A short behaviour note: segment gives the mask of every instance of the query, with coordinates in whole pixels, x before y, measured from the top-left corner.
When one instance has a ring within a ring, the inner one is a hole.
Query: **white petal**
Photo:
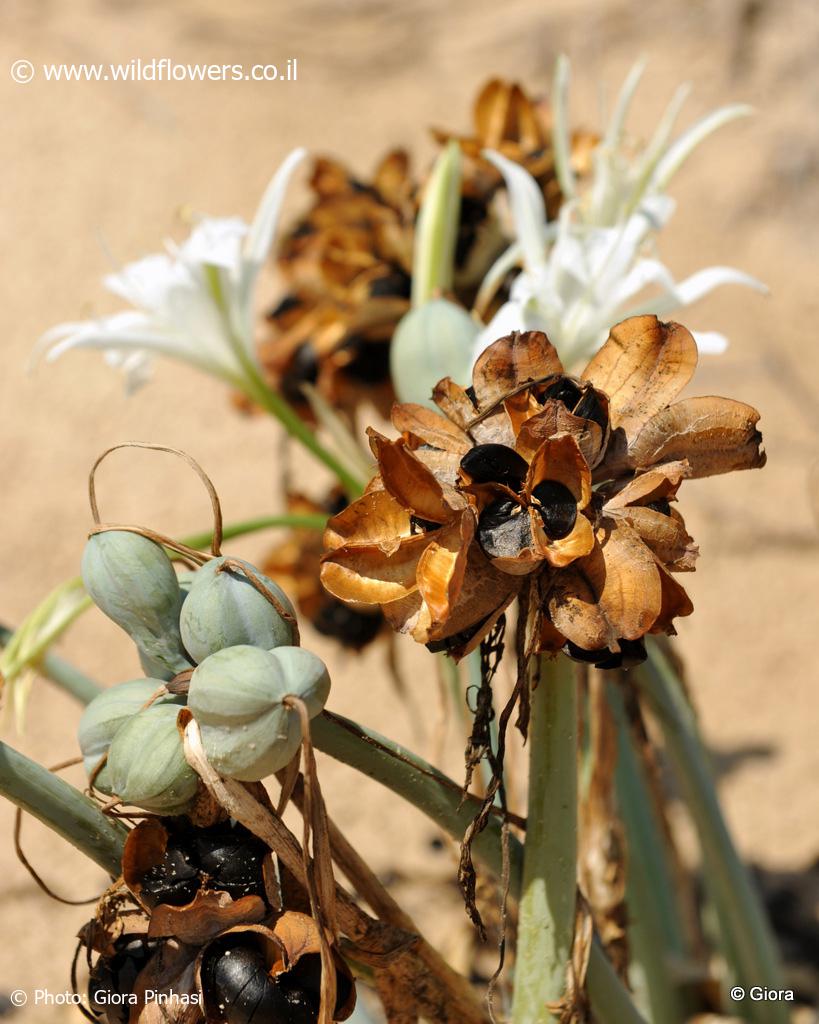
[[[628,74],[619,93],[617,102],[602,144],[609,149],[614,149],[621,144],[625,123],[632,100],[646,67],[646,60],[640,60],[633,65]]]
[[[483,150],[482,155],[502,173],[506,183],[517,239],[522,249],[525,266],[531,270],[545,263],[544,229],[546,224],[546,210],[541,190],[532,176],[521,166],[491,150]]]
[[[276,230],[282,203],[292,174],[308,154],[305,148],[297,148],[290,153],[273,176],[267,187],[258,207],[244,244],[243,259],[249,276],[254,277],[267,258]]]
[[[735,104],[717,109],[696,122],[673,143],[657,166],[651,182],[651,188],[661,191],[666,189],[672,177],[694,150],[711,134],[722,126],[741,117],[750,115],[754,110],[749,105]]]
[[[564,197],[568,200],[575,198],[577,192],[575,179],[571,164],[571,135],[569,127],[568,100],[568,91],[570,68],[570,63],[566,55],[562,54],[556,60],[551,99],[553,123],[552,130],[552,140],[555,159],[555,171]]]
[[[191,264],[210,265],[230,269],[237,268],[240,261],[244,240],[249,230],[248,226],[240,217],[216,218],[205,217],[198,222],[187,239],[178,249],[178,256],[185,262]]]
[[[699,352],[705,354],[721,354],[725,352],[728,347],[728,339],[722,334],[718,332],[702,332],[692,331],[692,334],[697,344]]]

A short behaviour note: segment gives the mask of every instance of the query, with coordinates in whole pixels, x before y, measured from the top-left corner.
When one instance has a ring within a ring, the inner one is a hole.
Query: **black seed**
[[[604,432],[608,425],[608,414],[596,391],[590,387],[585,393],[577,404],[573,409],[574,415],[585,419],[595,421]]]
[[[189,851],[176,845],[168,845],[162,862],[148,870],[142,880],[141,898],[148,907],[152,908],[160,904],[179,906],[185,905],[193,899],[200,887],[199,876]]]
[[[550,539],[557,540],[566,537],[573,529],[577,516],[577,506],[576,499],[565,485],[553,480],[545,480],[533,488],[532,495],[540,504],[536,506],[541,518],[544,530]]]
[[[280,988],[269,974],[262,949],[252,938],[233,935],[212,943],[203,961],[202,980],[208,1021],[221,1021],[227,1024],[314,1024],[318,1016],[313,1011],[302,1013],[298,1007],[294,1013]]]
[[[202,873],[209,877],[209,888],[227,892],[234,900],[249,895],[264,895],[263,861],[268,849],[266,845],[243,826],[238,824],[223,823],[209,828],[196,830],[193,837],[195,850]]]
[[[460,464],[461,469],[468,474],[474,483],[487,483],[492,482],[504,484],[514,490],[519,490],[528,470],[528,465],[524,458],[513,449],[503,444],[492,443],[475,446],[462,457]]]
[[[477,533],[479,543],[485,554],[491,558],[503,557],[516,558],[523,549],[529,547],[532,543],[530,518],[521,506],[510,499],[501,498],[493,502],[484,509],[479,519]]]
[[[386,275],[376,278],[370,283],[369,292],[371,297],[387,297],[410,298],[411,284],[409,276],[400,269]]]
[[[359,335],[353,335],[342,345],[343,349],[351,353],[351,359],[343,368],[343,372],[348,376],[360,382],[371,384],[380,383],[389,379],[389,344],[385,341],[371,341]]]
[[[348,507],[349,500],[343,490],[338,489],[329,494],[322,504],[323,509],[330,515],[333,516],[338,514]]]
[[[137,976],[146,965],[151,955],[151,950],[141,942],[134,941],[129,943],[112,957],[100,958],[90,972],[88,987],[88,996],[90,1008],[109,1024],[127,1024],[130,1016],[130,1005],[125,1001],[121,1003],[111,997],[124,997],[132,993]]]
[[[648,503],[645,507],[649,508],[657,512],[667,516],[671,516],[671,507],[669,501],[666,499],[660,499]]]
[[[305,398],[300,386],[305,383],[315,384],[318,378],[319,367],[317,354],[312,344],[308,341],[301,344],[295,351],[289,366],[282,378],[280,386],[283,394],[289,401],[297,403],[304,402]]]
[[[643,640],[627,640],[622,638],[617,641],[620,648],[619,652],[614,652],[607,648],[595,650],[586,650],[568,640],[562,649],[571,659],[590,664],[599,669],[628,669],[636,666],[645,661],[647,656]]]
[[[312,621],[314,628],[323,635],[332,637],[340,641],[343,646],[359,650],[372,641],[378,634],[383,624],[383,617],[380,612],[364,613],[351,608],[334,598],[328,598],[314,617]]]
[[[315,233],[315,228],[310,222],[305,220],[299,223],[290,233],[290,238],[295,238],[308,237]]]
[[[578,403],[582,396],[582,391],[578,384],[568,377],[560,377],[545,389],[543,396],[544,400],[551,399],[560,402],[566,406],[569,410],[573,410]]]
[[[465,388],[465,392],[473,405],[477,410],[477,405],[478,405],[476,393],[474,387],[471,385]]]

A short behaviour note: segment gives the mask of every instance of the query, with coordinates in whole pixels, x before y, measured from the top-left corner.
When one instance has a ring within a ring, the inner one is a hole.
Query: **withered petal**
[[[579,511],[587,506],[591,497],[591,473],[575,438],[570,434],[564,433],[545,439],[534,454],[531,460],[525,484],[525,493],[530,496],[534,488],[540,483],[547,480],[555,481],[565,486],[575,498]]]
[[[321,579],[324,588],[336,597],[349,603],[364,604],[377,604],[399,600],[417,589],[416,573],[419,561],[430,539],[425,535],[417,535],[403,539],[393,553],[387,555],[376,545],[365,546],[349,545],[338,548],[325,555],[322,562]]]
[[[615,515],[622,515],[623,519],[630,525],[655,555],[661,564],[676,571],[694,571],[699,549],[687,532],[681,516],[674,510],[668,515],[644,506],[630,506],[618,512],[611,511]]]
[[[447,377],[441,380],[435,385],[432,395],[433,401],[450,420],[462,429],[475,417],[477,411],[465,389],[458,385],[451,378]]]
[[[531,459],[544,440],[560,433],[568,433],[574,438],[585,460],[592,469],[598,464],[603,453],[604,445],[604,436],[600,425],[594,421],[576,416],[569,411],[562,402],[550,399],[545,402],[541,410],[534,415],[530,416],[521,424],[517,433],[515,448],[524,458]]]
[[[643,428],[630,445],[628,451],[628,464],[635,469],[683,459],[690,463],[692,477],[700,478],[732,471],[763,467],[766,461],[765,451],[761,449],[762,437],[756,427],[760,415],[756,409],[741,402],[719,397],[700,397],[682,400],[657,413]]]
[[[541,519],[534,508],[529,509],[532,526],[532,533],[537,545],[541,557],[546,559],[554,568],[564,568],[579,558],[589,555],[593,551],[595,544],[595,533],[590,521],[583,514],[578,514],[571,532],[565,537],[556,540],[549,538],[543,529]]]
[[[425,406],[412,403],[396,403],[392,408],[391,417],[393,425],[400,433],[409,435],[420,442],[445,451],[463,455],[471,448],[472,442],[466,433],[456,424]]]
[[[604,391],[610,399],[609,412],[613,429],[620,428],[630,440],[649,419],[675,399],[692,377],[697,363],[697,346],[690,332],[679,324],[660,322],[656,316],[647,315],[630,318],[613,327],[607,340],[588,365],[582,376]]]
[[[453,605],[457,599],[462,586],[467,563],[467,552],[474,536],[476,519],[471,510],[458,521],[433,533],[429,544],[420,559],[417,573],[418,589],[429,610],[432,624],[444,623],[449,618]]]
[[[378,461],[385,489],[407,510],[426,520],[442,524],[452,519],[455,513],[445,499],[442,487],[433,474],[407,447],[403,438],[391,441],[370,427],[368,433],[372,449]]]
[[[691,477],[691,468],[686,460],[674,462],[669,462],[637,475],[623,484],[617,483],[617,490],[606,498],[605,507],[607,511],[625,508],[627,506],[642,506],[654,501],[675,496],[683,479]]]
[[[347,545],[377,546],[386,553],[393,553],[402,538],[410,536],[410,513],[386,490],[374,490],[366,493],[328,521],[323,537],[325,549],[332,550]]]
[[[509,393],[522,384],[563,372],[563,367],[554,347],[544,333],[537,331],[514,332],[496,341],[481,354],[474,366],[472,380],[479,408],[484,409],[496,402],[502,401]]]
[[[650,631],[654,633],[664,632],[673,635],[677,632],[672,625],[675,618],[688,616],[693,613],[694,607],[687,593],[680,583],[659,562],[657,567],[659,572],[662,590],[662,599],[661,610]]]
[[[650,629],[660,613],[662,597],[660,575],[654,556],[629,526],[610,517],[604,517],[597,531],[595,547],[592,552],[556,574],[547,598],[547,610],[553,626],[569,640],[586,650],[595,650],[607,647],[616,651],[618,638],[638,639]]]

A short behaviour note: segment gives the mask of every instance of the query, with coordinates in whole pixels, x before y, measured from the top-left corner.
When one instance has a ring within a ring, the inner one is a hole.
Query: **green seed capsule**
[[[127,531],[106,531],[91,536],[86,545],[82,561],[82,575],[85,586],[97,606],[132,637],[138,648],[144,669],[149,674],[166,680],[191,666],[184,654],[179,629],[179,616],[184,595],[179,585],[172,563],[160,545],[138,534]]]
[[[190,682],[188,705],[200,725],[205,752],[216,769],[221,773],[243,781],[258,781],[286,766],[297,752],[302,737],[299,713],[281,703],[288,694],[303,699],[312,718],[321,711],[329,694],[330,682],[325,666],[317,656],[300,648],[280,647],[268,652],[245,644],[218,651],[202,662],[194,672]]]
[[[239,645],[249,645],[266,650],[294,642],[292,626],[239,569],[230,568],[220,571],[227,559],[220,557],[210,561],[197,571],[181,610],[180,623],[181,636],[186,651],[197,664],[217,651]],[[274,595],[281,608],[295,618],[295,613],[289,599],[277,584],[262,574],[249,563],[238,561]]]
[[[106,690],[94,699],[85,709],[79,723],[78,738],[86,772],[90,776],[104,754],[108,752],[112,740],[121,727],[142,708],[162,684],[162,680],[154,678],[144,678],[121,683]],[[95,787],[104,792],[110,792],[110,775],[107,763],[95,780]],[[158,699],[155,703],[180,705],[184,704],[183,698],[169,695]]]
[[[183,813],[188,807],[197,790],[197,777],[186,761],[182,742],[176,723],[179,707],[172,704],[157,704],[138,712],[119,729],[111,742],[107,766],[111,788],[123,801],[153,812],[172,815]]]
[[[397,326],[390,347],[391,374],[397,395],[402,402],[415,402],[438,410],[431,398],[434,387],[443,378],[449,376],[458,383],[466,384],[470,381],[473,346],[478,330],[475,322],[463,308],[445,299],[433,299],[406,314]]]

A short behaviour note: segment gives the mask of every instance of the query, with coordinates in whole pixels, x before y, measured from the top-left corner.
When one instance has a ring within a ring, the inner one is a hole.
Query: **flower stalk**
[[[565,657],[554,660],[541,659],[539,680],[532,688],[528,742],[529,752],[529,788],[527,826],[518,930],[513,1009],[514,1024],[546,1024],[554,1019],[548,1005],[559,1002],[566,988],[566,968],[571,958],[576,908],[577,816],[577,686],[572,663]]]
[[[94,803],[71,785],[4,743],[0,743],[0,793],[24,811],[34,816],[86,855],[114,878],[120,873],[122,849],[127,830],[115,820],[104,815]]]
[[[638,686],[661,725],[668,755],[682,788],[687,806],[696,827],[701,847],[705,879],[718,915],[734,981],[748,990],[755,985],[777,990],[785,987],[774,939],[759,897],[733,843],[719,804],[707,756],[690,707],[672,665],[656,644],[651,644],[646,670],[636,673]],[[785,1003],[753,1002],[747,998],[731,1006],[737,1013],[761,1024],[786,1024],[789,1015]]]

